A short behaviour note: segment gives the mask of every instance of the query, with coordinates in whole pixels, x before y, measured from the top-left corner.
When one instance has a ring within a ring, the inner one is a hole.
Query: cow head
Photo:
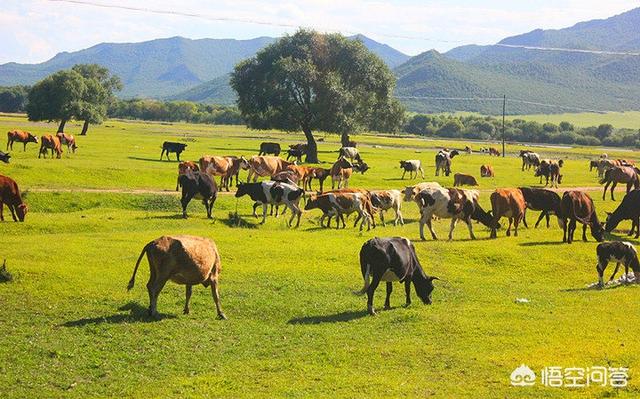
[[[248,187],[249,185],[245,183],[239,183],[237,186],[237,190],[235,194],[235,197],[238,198],[248,194]]]
[[[433,206],[435,203],[435,199],[429,193],[425,192],[421,192],[417,194],[418,201],[421,207]]]
[[[607,232],[611,232],[619,224],[620,220],[616,215],[610,212],[605,212],[607,216],[606,215],[605,226],[605,231]]]
[[[20,222],[24,222],[25,217],[27,212],[28,212],[28,208],[26,204],[24,202],[16,207],[16,213]]]
[[[10,157],[11,157],[9,153],[4,153],[0,152],[0,161],[1,161],[8,164],[9,162]]]
[[[400,168],[403,169],[404,169],[406,162],[407,161],[399,161],[400,165]]]
[[[366,163],[361,160],[358,163],[354,164],[354,170],[363,174],[368,170],[371,168]]]
[[[558,166],[561,167],[563,166],[564,162],[564,160],[560,159],[558,162]]]
[[[318,207],[318,199],[317,195],[312,194],[307,197],[306,202],[304,209],[305,210],[309,210],[314,209]]]
[[[599,242],[605,241],[604,240],[604,236],[605,230],[603,226],[600,222],[596,221],[592,223],[591,224],[591,233],[594,239],[595,239]]]
[[[432,304],[431,296],[434,289],[433,280],[439,280],[439,277],[429,276],[424,276],[424,279],[415,279],[414,282],[416,293],[423,303],[428,305]]]
[[[243,156],[242,156],[236,161],[238,161],[241,169],[246,170],[250,169],[250,165],[247,159]]]
[[[459,151],[457,150],[451,150],[453,151],[449,152],[449,157],[452,158],[457,155],[459,155]]]
[[[26,133],[28,134],[27,141],[25,142],[29,142],[38,143],[38,138],[34,135],[30,133]]]

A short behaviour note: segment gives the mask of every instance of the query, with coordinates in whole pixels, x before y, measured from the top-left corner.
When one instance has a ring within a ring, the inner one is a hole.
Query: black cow
[[[166,151],[167,160],[169,160],[169,153],[174,152],[172,153],[176,153],[177,159],[179,162],[180,160],[180,155],[185,149],[187,145],[187,144],[182,143],[170,142],[164,142],[162,148],[162,150],[160,160],[162,160],[162,158]]]
[[[260,145],[259,156],[270,154],[277,156],[280,154],[281,150],[280,144],[272,142],[262,142]]]
[[[287,156],[286,160],[288,161],[292,158],[296,158],[297,162],[300,163],[302,162],[302,156],[306,155],[306,149],[296,148],[292,148],[288,150],[287,151]]]
[[[367,308],[370,315],[375,315],[373,300],[375,291],[381,281],[386,281],[386,298],[384,308],[386,310],[390,309],[390,297],[392,290],[392,281],[398,281],[405,284],[406,306],[411,304],[410,292],[412,282],[419,298],[426,304],[431,304],[431,294],[434,288],[433,281],[439,279],[435,277],[430,277],[425,274],[416,255],[415,248],[409,240],[403,237],[396,237],[384,238],[376,237],[364,243],[360,252],[361,273],[364,280],[364,288],[355,294],[362,295],[367,292]],[[369,280],[371,275],[372,280],[370,285]]]
[[[623,220],[632,220],[632,227],[627,235],[631,236],[635,230],[636,233],[635,238],[640,238],[640,190],[635,189],[626,194],[619,206],[611,213],[607,212],[607,216],[605,224],[605,232],[611,232]]]
[[[557,216],[561,216],[560,210],[561,206],[561,198],[556,192],[546,189],[529,188],[525,187],[520,187],[526,204],[527,209],[538,211],[542,211],[534,227],[537,228],[543,217],[546,217],[546,224],[548,229],[550,225],[550,214],[554,214]],[[523,219],[524,226],[528,228],[528,225],[526,221],[526,210]]]
[[[183,211],[183,217],[187,218],[186,210],[190,201],[195,197],[201,198],[207,212],[207,217],[212,219],[212,209],[217,197],[218,190],[215,182],[211,176],[205,172],[195,171],[189,171],[189,172],[178,177],[178,181],[182,188],[182,194],[181,203]]]
[[[596,267],[599,279],[598,286],[603,289],[604,283],[603,279],[604,271],[610,261],[616,261],[616,267],[609,281],[612,281],[617,273],[621,263],[625,265],[625,280],[627,276],[629,267],[633,270],[636,284],[640,283],[640,265],[635,247],[631,243],[627,242],[613,241],[615,242],[605,242],[598,245],[597,250],[598,262]]]
[[[1,161],[8,164],[9,162],[10,157],[11,157],[9,153],[5,153],[1,151],[0,152],[0,161]]]

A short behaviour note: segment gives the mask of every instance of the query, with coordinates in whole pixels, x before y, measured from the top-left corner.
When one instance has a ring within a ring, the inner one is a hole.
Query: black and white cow
[[[532,167],[538,167],[540,164],[540,157],[538,153],[532,152],[528,150],[521,150],[519,155],[522,159],[522,171],[526,169],[528,170]]]
[[[183,217],[187,219],[187,214],[186,210],[189,203],[194,197],[202,200],[206,210],[208,218],[212,218],[212,209],[217,197],[218,190],[215,182],[211,176],[207,173],[188,169],[185,174],[180,175],[178,178],[178,182],[182,189],[182,195],[181,202],[183,213]]]
[[[415,247],[406,237],[393,237],[385,238],[375,237],[364,243],[360,251],[360,261],[361,271],[364,282],[364,288],[355,294],[362,295],[367,292],[367,310],[371,316],[376,314],[373,304],[373,300],[375,291],[381,281],[386,282],[386,296],[384,310],[390,309],[390,296],[392,292],[392,282],[397,281],[405,284],[406,306],[410,306],[411,302],[410,294],[412,281],[418,296],[424,304],[432,304],[431,295],[434,289],[433,280],[438,280],[438,277],[430,277],[425,274],[417,257]]]
[[[385,225],[384,216],[384,212],[392,208],[395,212],[394,227],[398,222],[402,225],[404,225],[404,220],[401,212],[402,194],[399,190],[376,190],[370,192],[372,205],[379,210],[379,213],[382,224]]]
[[[300,226],[299,225],[302,212],[299,206],[299,201],[304,195],[304,190],[294,185],[281,182],[267,181],[253,183],[238,183],[237,190],[235,196],[237,199],[247,194],[254,201],[263,205],[263,216],[261,224],[266,223],[267,205],[279,205],[283,204],[292,211],[292,215],[288,223],[290,227],[293,220],[297,215],[297,222],[296,227]],[[255,214],[255,206],[254,208],[254,216]]]
[[[9,153],[5,153],[1,151],[0,152],[0,161],[8,164],[9,162],[10,157],[11,157]]]
[[[341,149],[340,147],[338,159],[341,157],[350,159],[352,162],[355,161],[361,161],[361,157],[357,148],[353,147],[342,147]]]
[[[174,152],[172,153],[176,153],[177,160],[180,161],[180,155],[185,149],[187,145],[187,144],[182,143],[170,142],[165,141],[162,146],[162,150],[160,160],[162,160],[162,158],[166,151],[167,160],[169,160],[169,153]]]
[[[451,167],[452,159],[460,153],[456,150],[448,151],[444,150],[440,150],[436,155],[435,160],[435,166],[436,170],[435,175],[438,176],[441,169],[445,174],[445,176],[449,176],[451,172]]]
[[[621,263],[625,265],[625,280],[627,276],[629,267],[633,270],[636,283],[640,283],[640,265],[635,247],[629,242],[612,241],[601,243],[597,246],[597,252],[598,262],[596,266],[599,278],[598,287],[604,288],[603,274],[609,262],[614,261],[616,262],[616,267],[609,281],[613,280],[618,270]]]
[[[408,177],[416,179],[419,171],[424,180],[424,172],[421,166],[421,160],[407,160],[405,161],[400,161],[400,168],[403,169],[402,179],[404,179],[406,172],[409,172],[410,176]],[[412,173],[414,176],[412,177]]]

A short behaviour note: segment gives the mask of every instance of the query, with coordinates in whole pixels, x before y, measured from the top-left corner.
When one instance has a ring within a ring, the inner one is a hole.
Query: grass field
[[[591,113],[580,113],[547,114],[507,116],[508,119],[520,119],[536,121],[542,123],[549,122],[557,124],[563,121],[570,122],[576,126],[583,127],[596,126],[607,123],[612,125],[617,128],[625,128],[636,129],[640,128],[640,111],[629,111],[625,112]]]
[[[206,220],[202,205],[193,201],[187,221],[180,218],[178,194],[174,193],[177,163],[157,160],[163,140],[184,140],[189,143],[183,159],[197,159],[204,154],[256,154],[260,141],[299,142],[302,136],[277,132],[256,132],[237,127],[110,121],[79,138],[79,152],[59,160],[39,159],[32,143],[25,153],[15,146],[11,165],[0,164],[0,172],[19,182],[30,208],[26,223],[1,223],[0,259],[5,258],[15,281],[0,285],[0,394],[3,398],[52,397],[428,397],[638,397],[640,389],[636,371],[640,365],[640,343],[636,337],[640,316],[634,309],[640,287],[628,286],[597,291],[585,287],[596,280],[595,241],[561,244],[562,232],[554,221],[551,228],[521,229],[519,237],[506,237],[502,229],[497,240],[488,240],[489,230],[476,224],[477,241],[470,241],[465,227],[459,224],[452,241],[419,241],[416,204],[402,204],[407,225],[381,227],[360,234],[356,229],[319,229],[317,211],[305,213],[299,230],[286,228],[286,218],[270,218],[260,227],[250,215],[251,201],[221,194],[214,208],[215,221]],[[222,255],[221,298],[228,321],[217,321],[209,289],[194,287],[190,316],[181,315],[185,289],[169,282],[159,297],[160,320],[147,318],[146,261],[142,263],[134,290],[125,291],[140,249],[149,241],[164,234],[196,234],[214,238]],[[401,235],[413,240],[426,273],[440,277],[431,306],[423,306],[414,295],[414,305],[403,309],[403,287],[396,285],[392,299],[393,311],[382,311],[384,288],[376,294],[377,317],[367,316],[365,298],[350,293],[362,285],[357,256],[362,243],[371,237]],[[404,188],[397,160],[419,158],[426,166],[427,180],[433,180],[433,153],[437,146],[479,148],[487,144],[362,135],[355,138],[372,170],[352,178],[351,187]],[[510,386],[509,375],[522,362],[538,372],[545,366],[582,367],[630,367],[629,387],[551,388]],[[454,158],[453,170],[479,175],[479,165],[491,162],[498,177],[481,180],[481,205],[488,207],[489,192],[495,188],[538,184],[531,172],[522,172],[515,154],[522,146],[509,146],[506,159],[473,154]],[[538,148],[541,155],[568,159],[563,170],[565,187],[598,187],[596,174],[588,172],[588,161],[604,150],[595,148]],[[20,116],[0,116],[0,131],[23,127],[39,134],[54,131],[55,125],[30,123]],[[339,137],[326,135],[320,146],[322,161],[334,161]],[[618,205],[592,192],[600,217]],[[228,217],[237,209],[249,227],[234,228]],[[608,154],[638,160],[635,152],[607,149]],[[434,227],[445,238],[449,223],[441,219]],[[437,177],[443,185],[452,185],[452,177]],[[75,134],[80,127],[69,123],[68,131]],[[530,303],[515,303],[515,298],[527,298]],[[620,231],[612,239],[626,237]]]

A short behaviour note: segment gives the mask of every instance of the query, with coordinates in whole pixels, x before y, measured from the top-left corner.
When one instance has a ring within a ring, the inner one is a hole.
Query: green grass
[[[178,195],[81,192],[86,188],[122,190],[174,190],[176,162],[158,162],[161,141],[172,139],[190,140],[184,159],[196,159],[203,154],[254,154],[265,135],[283,143],[300,141],[301,136],[277,132],[259,133],[237,127],[142,123],[110,121],[79,139],[79,153],[58,160],[38,159],[36,147],[14,151],[11,165],[0,164],[0,173],[14,177],[27,194],[30,210],[26,223],[1,223],[0,253],[15,281],[0,285],[0,394],[10,398],[43,397],[371,397],[636,397],[640,392],[637,375],[640,347],[637,337],[636,285],[600,291],[584,289],[595,280],[595,241],[561,244],[562,234],[554,220],[551,228],[521,229],[519,237],[506,237],[502,229],[497,240],[488,240],[489,230],[476,224],[477,241],[470,241],[465,226],[458,224],[453,241],[419,241],[416,204],[404,203],[405,227],[381,226],[369,232],[317,228],[317,211],[305,213],[300,229],[286,228],[286,218],[268,218],[265,225],[254,228],[230,228],[229,215],[237,209],[248,225],[258,223],[250,215],[251,201],[222,194],[214,206],[215,221],[206,220],[202,205],[193,200],[187,221],[180,218]],[[164,234],[195,234],[214,238],[222,255],[221,298],[228,321],[217,321],[209,289],[194,287],[190,316],[181,315],[185,288],[169,283],[160,295],[159,310],[164,316],[158,322],[146,317],[148,269],[144,260],[133,291],[125,290],[139,252],[148,241]],[[382,311],[384,288],[376,294],[377,318],[366,315],[365,299],[350,293],[362,285],[358,262],[359,248],[368,237],[401,235],[413,240],[426,273],[440,277],[431,306],[422,305],[414,295],[414,305],[405,309],[401,285],[394,286],[391,311]],[[421,158],[426,165],[427,180],[432,180],[434,147],[464,147],[465,143],[361,135],[356,138],[372,172],[352,177],[352,187],[401,188],[398,159]],[[630,387],[619,390],[593,387],[588,389],[516,388],[509,385],[510,372],[523,362],[538,372],[543,366],[630,366]],[[496,169],[497,179],[481,179],[481,203],[488,208],[488,192],[496,187],[537,184],[531,172],[520,172],[520,159],[462,155],[454,160],[454,170],[477,174],[480,163],[492,163]],[[541,149],[543,154],[568,158],[563,172],[567,186],[597,187],[596,175],[588,172],[587,160],[603,150],[593,148]],[[40,134],[55,127],[6,116],[0,119],[2,128],[27,128]],[[320,158],[332,162],[338,137],[326,135]],[[599,200],[600,191],[592,193],[601,218],[618,204]],[[441,237],[446,237],[449,221],[439,220],[434,226]],[[440,176],[437,180],[449,186],[453,179]],[[530,304],[516,304],[515,298],[529,298]]]
[[[610,124],[617,128],[625,128],[636,129],[640,128],[640,111],[629,111],[625,112],[593,113],[580,113],[548,114],[524,115],[510,115],[506,117],[509,119],[517,119],[532,120],[541,123],[549,122],[557,124],[563,121],[567,121],[579,127],[584,127],[597,126],[601,124]]]

